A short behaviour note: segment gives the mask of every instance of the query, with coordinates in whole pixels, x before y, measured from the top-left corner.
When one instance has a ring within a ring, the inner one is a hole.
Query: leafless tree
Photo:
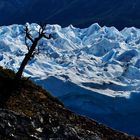
[[[33,38],[31,34],[31,30],[29,30],[29,28],[26,24],[24,31],[25,29],[25,43],[27,47],[28,51],[25,55],[25,56],[22,62],[21,63],[20,67],[17,73],[16,74],[16,79],[21,79],[23,72],[25,68],[29,61],[33,58],[36,53],[37,50],[36,49],[37,46],[39,41],[43,38],[50,39],[51,37],[50,33],[49,35],[46,35],[45,30],[46,25],[40,25],[39,31],[38,32],[38,36],[35,38]],[[28,44],[27,41],[30,41],[31,43],[31,45]]]

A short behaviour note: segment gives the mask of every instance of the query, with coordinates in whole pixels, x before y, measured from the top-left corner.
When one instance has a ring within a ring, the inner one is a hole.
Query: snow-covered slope
[[[53,38],[49,40],[43,39],[39,42],[40,53],[31,60],[24,73],[25,76],[31,76],[34,81],[48,90],[55,96],[59,97],[64,102],[67,107],[76,112],[88,116],[119,130],[140,136],[140,109],[139,105],[140,101],[140,29],[133,28],[126,28],[119,32],[116,28],[101,27],[97,24],[92,24],[89,28],[83,29],[79,29],[72,26],[62,28],[58,25],[47,25],[46,32],[52,34]],[[17,71],[22,60],[27,50],[24,41],[24,30],[22,25],[13,25],[7,26],[0,27],[0,65]],[[30,27],[33,31],[32,33],[34,37],[39,26],[36,24],[31,24]]]

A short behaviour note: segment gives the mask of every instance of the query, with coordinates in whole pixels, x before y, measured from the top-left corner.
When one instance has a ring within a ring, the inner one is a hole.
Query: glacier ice
[[[44,39],[40,40],[38,46],[40,49],[40,53],[33,58],[26,67],[24,72],[24,76],[31,76],[35,82],[41,85],[64,102],[67,107],[76,112],[98,120],[99,121],[108,125],[116,129],[140,136],[140,109],[139,105],[140,97],[140,46],[140,29],[133,28],[126,28],[119,32],[115,27],[101,27],[96,23],[87,28],[83,29],[73,27],[72,25],[64,28],[58,25],[47,25],[46,30],[47,33],[51,33],[53,38],[49,40]],[[0,65],[17,71],[22,60],[27,51],[25,43],[24,25],[11,25],[9,26],[4,26],[0,27]],[[31,28],[33,37],[35,37],[40,26],[34,23],[32,24],[26,23]]]

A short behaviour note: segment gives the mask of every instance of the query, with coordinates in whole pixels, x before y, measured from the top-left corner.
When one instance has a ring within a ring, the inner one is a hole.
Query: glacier
[[[50,33],[52,36],[51,40],[41,39],[38,45],[40,53],[33,58],[26,67],[24,74],[25,77],[31,77],[34,82],[42,86],[55,96],[62,100],[67,108],[82,115],[89,117],[107,125],[115,129],[135,135],[140,136],[140,109],[139,105],[140,101],[140,29],[133,27],[124,29],[120,31],[113,27],[102,27],[96,23],[85,29],[76,28],[71,25],[64,28],[58,25],[46,25],[46,33]],[[8,26],[0,26],[0,66],[17,71],[22,60],[27,52],[27,48],[25,44],[25,40],[24,25],[12,25]],[[32,32],[32,34],[35,38],[39,29],[39,25],[34,23],[31,24],[27,23]]]

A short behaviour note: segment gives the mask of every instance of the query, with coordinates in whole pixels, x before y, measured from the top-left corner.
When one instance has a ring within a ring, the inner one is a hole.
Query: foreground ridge
[[[62,103],[58,99],[53,97],[46,91],[39,86],[35,85],[31,81],[27,81],[21,84],[18,88],[14,88],[13,90],[3,89],[6,87],[12,88],[10,86],[13,79],[14,73],[10,70],[5,70],[1,68],[0,73],[0,85],[1,97],[3,97],[3,94],[10,95],[5,97],[8,99],[4,101],[2,107],[0,110],[0,139],[6,140],[11,139],[17,140],[21,139],[25,140],[26,139],[45,140],[50,139],[60,139],[64,140],[69,139],[69,140],[73,139],[78,140],[139,140],[139,138],[133,137],[128,135],[124,133],[118,132],[107,127],[94,121],[81,116],[77,115],[70,111],[66,109]]]

